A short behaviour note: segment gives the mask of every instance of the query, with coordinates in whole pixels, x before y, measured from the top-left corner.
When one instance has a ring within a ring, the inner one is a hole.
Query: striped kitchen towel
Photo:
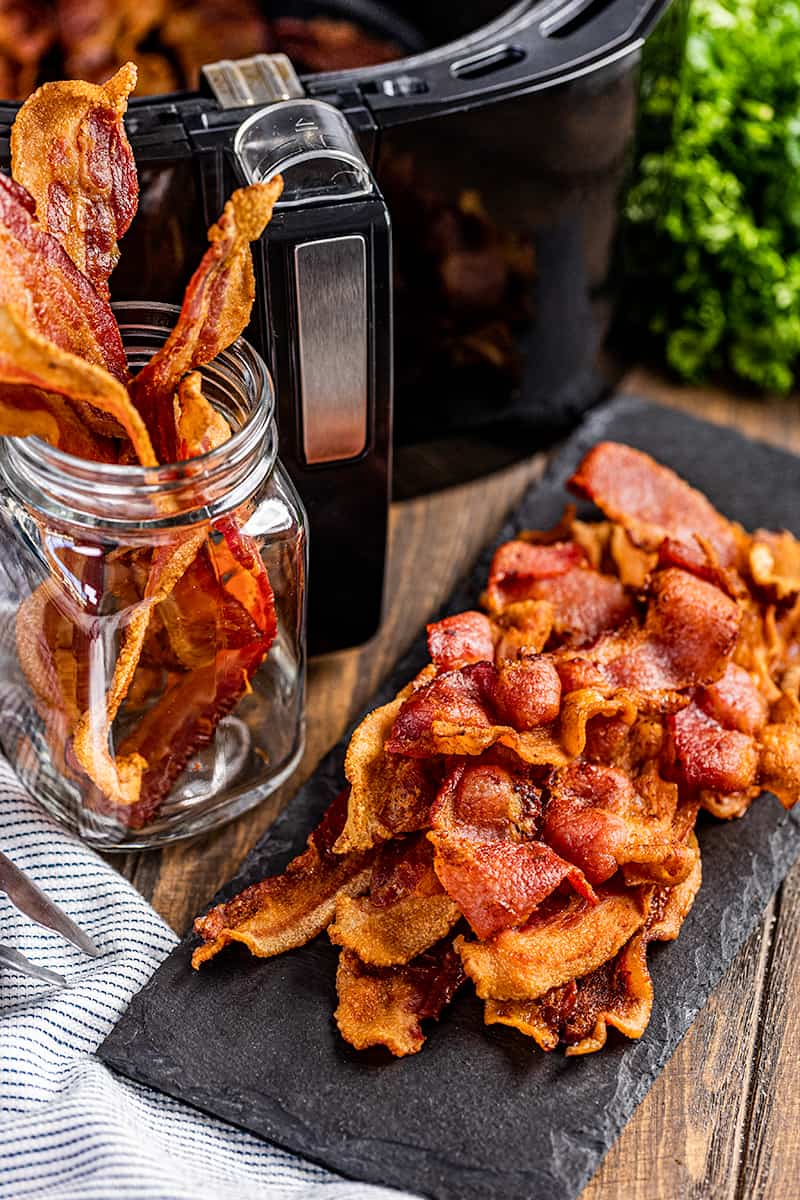
[[[60,829],[30,797],[6,759],[0,758],[0,847],[76,920],[104,952],[91,961],[56,935],[31,923],[0,895],[0,940],[68,978],[66,989],[38,983],[0,967],[0,1199],[5,1200],[255,1200],[403,1200],[404,1193],[350,1182],[151,1090],[114,1076],[92,1053],[177,940],[156,913],[116,871],[74,837]],[[22,698],[5,679],[0,685],[0,740],[8,746],[15,722],[26,720]]]

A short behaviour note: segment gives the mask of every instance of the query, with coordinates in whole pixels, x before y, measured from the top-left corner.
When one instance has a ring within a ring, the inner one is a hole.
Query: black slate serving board
[[[656,999],[649,1029],[638,1043],[615,1038],[600,1054],[577,1059],[543,1054],[514,1030],[483,1026],[481,1006],[465,988],[418,1055],[396,1061],[380,1052],[359,1055],[338,1038],[332,1018],[336,953],[325,938],[276,959],[260,961],[230,949],[197,974],[188,966],[194,939],[189,936],[166,960],[98,1051],[115,1069],[355,1178],[427,1194],[440,1200],[570,1200],[579,1193],[665,1064],[800,851],[800,813],[787,815],[773,797],[764,796],[739,823],[701,823],[704,885],[677,942],[650,951]],[[522,527],[545,527],[558,520],[564,501],[563,483],[587,448],[602,438],[614,438],[646,450],[704,490],[723,512],[748,526],[787,527],[800,535],[800,459],[690,417],[623,395],[590,416],[556,456],[542,482],[530,491],[501,538]],[[218,900],[283,867],[297,851],[342,782],[343,738],[281,815]],[[369,706],[385,701],[422,665],[426,656],[422,635]],[[448,612],[474,606],[488,569],[490,546],[446,607]]]

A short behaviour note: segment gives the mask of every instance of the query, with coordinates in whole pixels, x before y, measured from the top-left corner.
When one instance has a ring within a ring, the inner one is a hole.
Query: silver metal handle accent
[[[306,462],[310,465],[353,458],[361,454],[367,444],[368,353],[367,314],[367,256],[365,239],[361,234],[299,243],[294,250],[299,343],[300,391],[303,449]]]

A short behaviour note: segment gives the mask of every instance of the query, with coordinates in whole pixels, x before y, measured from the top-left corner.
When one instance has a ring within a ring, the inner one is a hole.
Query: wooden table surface
[[[800,1187],[800,869],[798,863],[669,1064],[582,1195],[585,1200],[798,1200]],[[253,811],[214,834],[158,852],[130,855],[114,862],[179,934],[228,877],[322,756],[335,743],[431,613],[436,610],[545,464],[540,454],[478,481],[392,506],[387,615],[382,631],[367,646],[314,661],[309,668],[307,750],[293,783]],[[709,390],[675,388],[645,372],[632,372],[623,383],[630,390],[800,452],[800,400],[764,403]]]

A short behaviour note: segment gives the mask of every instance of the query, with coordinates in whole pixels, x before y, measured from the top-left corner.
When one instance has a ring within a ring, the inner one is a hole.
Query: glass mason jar
[[[235,430],[229,440],[196,459],[153,468],[88,461],[66,454],[35,438],[0,440],[0,744],[23,780],[49,811],[92,844],[107,850],[151,847],[208,830],[255,805],[288,778],[302,753],[304,733],[306,521],[301,501],[278,459],[272,383],[262,359],[242,338],[202,370],[204,395]],[[115,306],[131,369],[139,370],[167,338],[179,311],[168,305],[129,303]]]

